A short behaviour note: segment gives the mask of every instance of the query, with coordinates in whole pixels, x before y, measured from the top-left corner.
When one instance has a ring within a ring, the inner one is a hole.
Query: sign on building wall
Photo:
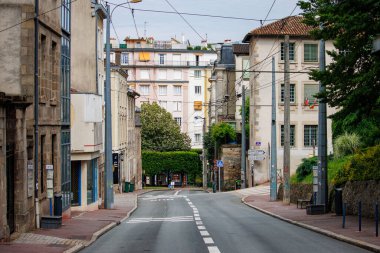
[[[34,186],[34,167],[33,160],[28,160],[27,163],[27,195],[28,197],[32,197],[33,196]]]
[[[47,177],[47,198],[51,199],[52,197],[53,199],[54,187],[53,181],[54,177],[54,169],[53,165],[46,165]]]

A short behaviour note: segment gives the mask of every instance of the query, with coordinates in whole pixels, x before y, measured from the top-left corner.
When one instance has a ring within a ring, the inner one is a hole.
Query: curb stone
[[[289,219],[283,217],[260,208],[252,205],[245,201],[245,199],[250,196],[246,196],[241,199],[241,200],[244,204],[256,210],[273,217],[284,221],[295,225],[324,235],[353,245],[364,249],[378,253],[380,253],[380,247],[376,245],[369,243],[368,243],[355,239],[345,236],[337,234],[333,232],[313,226],[309,225]]]

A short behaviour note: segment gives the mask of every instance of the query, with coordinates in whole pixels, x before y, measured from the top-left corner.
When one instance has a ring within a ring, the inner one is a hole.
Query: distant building
[[[250,43],[250,62],[251,70],[256,72],[250,76],[251,92],[251,104],[250,109],[254,118],[250,118],[250,138],[251,148],[263,150],[267,153],[264,161],[254,161],[254,183],[261,183],[269,180],[269,147],[271,139],[271,99],[272,67],[271,60],[273,55],[275,59],[276,83],[277,137],[278,173],[283,174],[283,148],[284,136],[283,132],[284,116],[284,56],[283,51],[284,35],[290,35],[289,53],[290,63],[290,72],[306,72],[319,67],[319,46],[318,41],[313,40],[309,34],[312,28],[302,23],[302,16],[291,16],[253,30],[246,35],[242,42]],[[309,157],[317,153],[318,113],[318,101],[314,96],[319,90],[318,83],[310,79],[308,73],[290,73],[290,121],[291,127],[290,138],[291,150],[290,154],[291,158],[290,171],[292,175],[303,158]],[[332,141],[331,120],[327,119],[328,129],[327,135],[328,143],[328,153],[332,153]],[[333,50],[332,41],[326,41],[326,50]],[[328,108],[328,116],[334,113],[334,108]],[[331,58],[327,56],[327,64],[331,63]]]
[[[181,127],[181,131],[189,134],[192,140],[192,147],[197,148],[201,148],[203,139],[202,128],[203,123],[200,117],[205,118],[207,114],[206,102],[207,94],[207,82],[213,62],[216,58],[215,52],[206,46],[202,46],[190,47],[187,43],[182,43],[174,39],[167,41],[157,41],[152,38],[142,38],[136,39],[126,38],[123,44],[117,44],[115,40],[112,41],[111,60],[118,66],[126,71],[129,76],[129,84],[131,88],[136,90],[141,96],[137,100],[137,107],[144,103],[156,102],[162,107],[171,113],[173,117]],[[194,120],[197,116],[198,120]]]

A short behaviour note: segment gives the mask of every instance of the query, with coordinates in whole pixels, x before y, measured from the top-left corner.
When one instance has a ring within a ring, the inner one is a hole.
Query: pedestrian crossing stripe
[[[130,224],[133,223],[140,223],[159,222],[179,222],[194,221],[194,220],[193,216],[176,216],[174,217],[156,218],[151,217],[145,218],[134,218],[130,220],[129,220],[125,222]]]

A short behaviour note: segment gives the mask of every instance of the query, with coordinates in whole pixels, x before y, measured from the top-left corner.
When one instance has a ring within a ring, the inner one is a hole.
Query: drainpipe
[[[39,12],[39,0],[35,0],[35,15],[34,19],[35,31],[34,35],[35,39],[34,44],[35,44],[34,57],[34,66],[35,73],[34,80],[34,114],[35,122],[34,151],[34,159],[35,181],[35,212],[36,228],[40,228],[40,212],[39,208],[38,187],[38,159],[39,141],[38,143],[39,137],[39,78],[38,73],[39,67],[38,63],[39,29],[39,18],[38,20]]]

